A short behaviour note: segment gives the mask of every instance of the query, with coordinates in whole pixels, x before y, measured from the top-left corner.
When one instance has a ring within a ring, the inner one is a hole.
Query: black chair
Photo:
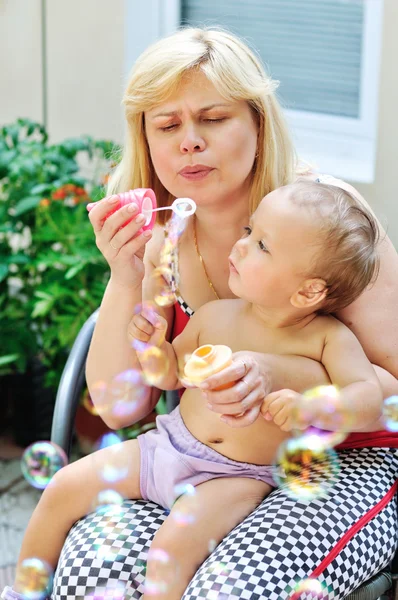
[[[78,334],[70,353],[61,378],[57,393],[53,418],[51,437],[51,441],[59,445],[69,457],[70,453],[75,417],[85,383],[85,366],[87,354],[98,315],[99,308],[87,320]],[[377,600],[382,597],[398,599],[398,587],[396,583],[398,576],[398,549],[391,565],[380,572],[364,583],[346,597],[347,600]],[[170,395],[167,399],[168,406],[172,407],[175,399]]]

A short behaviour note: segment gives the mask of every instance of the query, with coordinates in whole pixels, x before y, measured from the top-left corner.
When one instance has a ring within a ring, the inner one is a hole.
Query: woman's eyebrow
[[[201,113],[209,111],[214,108],[219,107],[229,107],[232,105],[225,103],[214,103],[201,108],[197,111],[197,114],[201,114]],[[150,115],[150,119],[155,119],[159,117],[168,117],[178,115],[181,113],[181,110],[174,110],[176,111],[171,111],[156,113],[155,115],[151,116]]]

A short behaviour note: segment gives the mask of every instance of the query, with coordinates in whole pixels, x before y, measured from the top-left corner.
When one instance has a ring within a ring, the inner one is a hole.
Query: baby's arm
[[[167,372],[158,385],[159,389],[166,390],[172,390],[184,387],[180,380],[180,375],[183,371],[187,355],[190,355],[199,346],[200,316],[200,310],[195,313],[191,318],[181,334],[174,339],[172,343],[166,341],[167,322],[164,318],[153,311],[154,310],[144,310],[133,319],[133,324],[130,330],[130,335],[133,340],[133,346],[139,363],[144,372],[148,346],[156,346],[166,355],[168,364]]]
[[[331,418],[330,407],[325,398],[318,397],[311,400],[290,389],[284,389],[271,393],[264,399],[261,412],[266,420],[271,420],[284,431],[290,431],[295,428],[304,429],[311,425],[327,430],[366,431],[371,431],[375,429],[374,425],[380,417],[383,399],[381,386],[372,365],[367,358],[359,342],[350,329],[335,319],[330,319],[325,337],[323,351],[320,361],[328,373],[331,383],[340,391],[336,400],[335,412],[342,418]]]
[[[378,419],[381,415],[383,396],[379,381],[372,365],[366,356],[358,340],[351,330],[340,322],[335,320],[327,333],[321,360],[329,375],[331,382],[340,389],[339,409],[345,414],[352,414],[353,423],[347,427],[350,431],[363,431]],[[322,423],[317,424],[322,428]]]

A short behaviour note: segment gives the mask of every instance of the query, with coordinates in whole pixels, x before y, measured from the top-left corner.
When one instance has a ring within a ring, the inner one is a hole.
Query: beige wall
[[[42,121],[42,53],[41,49],[42,39],[40,0],[0,0],[0,126],[13,121],[18,117],[29,117],[35,120]]]
[[[67,136],[77,136],[84,133],[121,142],[123,135],[123,124],[121,102],[124,80],[124,0],[47,0],[47,38],[48,42],[47,59],[48,85],[48,126],[53,140],[57,141]]]
[[[397,33],[398,27],[398,0],[384,0],[384,23],[379,103],[378,143],[377,148],[376,174],[374,183],[367,185],[351,182],[364,196],[371,205],[387,230],[397,249],[398,249],[398,37]]]
[[[0,126],[19,117],[27,117],[43,122],[46,111],[51,140],[55,142],[68,137],[87,134],[120,142],[123,138],[123,126],[122,109],[120,104],[124,82],[124,0],[46,0],[46,55],[47,83],[46,108],[43,103],[42,26],[41,0],[0,0]]]

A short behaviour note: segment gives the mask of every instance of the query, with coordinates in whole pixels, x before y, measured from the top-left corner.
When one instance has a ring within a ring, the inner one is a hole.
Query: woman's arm
[[[337,317],[352,330],[360,342],[367,356],[376,368],[385,397],[391,396],[393,392],[398,395],[398,254],[393,245],[380,226],[382,238],[379,249],[380,257],[380,269],[376,282],[371,286],[353,303],[338,313]],[[338,185],[350,192],[371,210],[368,204],[355,188],[344,182],[336,180]],[[394,383],[388,373],[394,377]]]

